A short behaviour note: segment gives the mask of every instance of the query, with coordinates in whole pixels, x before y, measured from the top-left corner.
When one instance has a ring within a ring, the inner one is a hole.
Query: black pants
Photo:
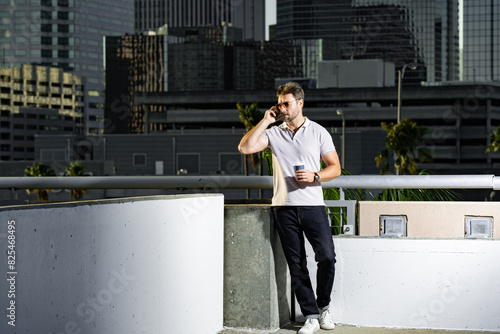
[[[324,206],[281,206],[273,208],[274,220],[291,274],[292,286],[303,315],[307,318],[313,318],[319,316],[319,308],[323,308],[329,305],[334,281],[336,256],[328,218]],[[311,284],[307,263],[304,239],[304,234],[314,250],[316,263],[318,263],[316,297]]]

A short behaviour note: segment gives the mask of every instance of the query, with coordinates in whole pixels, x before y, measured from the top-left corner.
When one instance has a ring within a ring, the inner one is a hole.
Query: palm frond
[[[376,201],[451,201],[460,200],[461,196],[456,192],[452,190],[448,189],[386,189],[372,200]],[[430,173],[424,170],[419,173],[419,175],[429,175]]]

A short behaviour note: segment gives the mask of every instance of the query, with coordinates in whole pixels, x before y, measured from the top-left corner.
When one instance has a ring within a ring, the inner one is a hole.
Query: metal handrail
[[[217,174],[205,176],[95,176],[73,177],[62,176],[50,177],[0,177],[0,189],[272,189],[273,183],[271,176],[234,176]],[[473,189],[500,189],[500,178],[493,175],[404,175],[400,176],[390,175],[386,176],[378,175],[345,175],[330,181],[321,183],[323,188],[368,189],[426,188]]]

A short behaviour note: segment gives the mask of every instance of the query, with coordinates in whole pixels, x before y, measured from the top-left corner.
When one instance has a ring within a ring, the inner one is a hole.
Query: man
[[[321,126],[303,116],[304,92],[298,83],[290,82],[279,87],[277,93],[278,105],[266,111],[262,120],[243,137],[238,147],[241,153],[248,154],[259,152],[268,147],[272,149],[273,165],[273,182],[274,192],[272,202],[272,210],[276,227],[279,235],[291,274],[292,284],[296,297],[306,321],[298,334],[309,334],[321,329],[334,329],[334,324],[330,314],[329,307],[335,272],[335,253],[331,231],[324,204],[321,182],[330,180],[340,175],[341,171],[339,160],[330,134]],[[314,250],[315,259],[318,263],[316,297],[312,287],[306,263],[306,255],[304,243],[304,233]],[[304,163],[303,168],[295,171],[292,164],[299,161]],[[266,129],[279,118],[284,121],[281,125]],[[327,167],[320,171],[322,159]]]

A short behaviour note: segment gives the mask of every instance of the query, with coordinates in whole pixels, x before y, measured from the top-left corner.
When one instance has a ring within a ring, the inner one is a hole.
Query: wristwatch
[[[320,177],[315,171],[314,176],[314,181],[317,182],[319,181]]]

